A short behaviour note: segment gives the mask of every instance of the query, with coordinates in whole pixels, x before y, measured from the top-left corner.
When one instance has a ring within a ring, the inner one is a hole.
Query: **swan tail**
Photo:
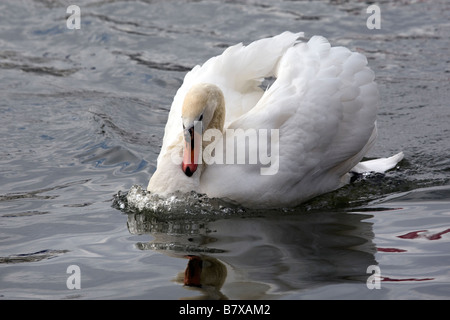
[[[359,162],[351,171],[352,173],[361,174],[370,172],[383,173],[393,168],[402,160],[404,156],[403,151],[393,156],[386,158],[382,158]]]

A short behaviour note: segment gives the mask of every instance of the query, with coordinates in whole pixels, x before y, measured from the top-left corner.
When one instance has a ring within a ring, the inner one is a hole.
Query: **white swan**
[[[366,57],[342,47],[332,47],[324,37],[314,36],[307,43],[298,40],[302,33],[285,32],[276,36],[256,41],[246,46],[238,44],[228,48],[223,53],[192,69],[186,76],[173,101],[166,126],[162,147],[157,163],[157,168],[150,180],[147,190],[165,197],[176,191],[184,192],[195,191],[210,196],[230,199],[250,207],[279,207],[294,206],[313,197],[336,189],[348,182],[350,178],[349,172],[377,171],[382,172],[394,167],[403,157],[402,153],[386,158],[359,163],[375,141],[377,136],[376,119],[379,98],[373,72],[368,68]],[[237,140],[227,139],[240,128],[249,139],[258,138],[244,145]],[[238,164],[237,149],[244,146],[246,154]],[[276,80],[267,88],[260,88],[271,77]],[[250,158],[255,154],[259,156],[255,164],[255,158]],[[226,144],[236,142],[233,148]],[[260,143],[267,140],[267,147]]]

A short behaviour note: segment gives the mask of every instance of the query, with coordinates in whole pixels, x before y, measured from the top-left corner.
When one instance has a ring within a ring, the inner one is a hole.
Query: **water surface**
[[[356,1],[258,1],[244,2],[194,1],[78,1],[81,11],[81,30],[68,30],[66,25],[68,1],[3,1],[0,5],[0,213],[0,296],[4,299],[177,299],[185,298],[240,299],[446,299],[450,297],[449,255],[450,227],[449,92],[450,62],[449,57],[450,7],[446,1],[381,1],[381,30],[369,30],[366,25],[368,3]],[[376,74],[382,98],[378,121],[380,139],[367,157],[384,157],[403,150],[406,159],[385,175],[370,175],[340,190],[313,200],[296,209],[255,212],[238,208],[224,210],[222,203],[212,202],[196,211],[181,202],[173,214],[137,212],[127,207],[126,194],[133,186],[145,186],[155,167],[171,102],[187,71],[234,44],[274,35],[286,30],[304,31],[307,37],[317,34],[326,36],[333,45],[344,45],[365,54]],[[200,259],[204,278],[201,288],[184,285],[186,269],[197,272]],[[81,289],[69,290],[67,267],[77,265],[80,269]],[[379,266],[380,289],[369,289],[367,267]]]

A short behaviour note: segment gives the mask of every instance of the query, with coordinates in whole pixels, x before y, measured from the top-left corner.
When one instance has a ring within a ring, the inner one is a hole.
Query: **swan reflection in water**
[[[272,216],[231,217],[211,218],[205,222],[204,217],[198,216],[169,219],[147,213],[128,214],[128,227],[131,234],[149,234],[155,239],[146,243],[136,243],[141,250],[155,250],[170,256],[188,260],[186,270],[177,275],[175,281],[189,289],[198,290],[201,295],[197,299],[275,299],[295,294],[299,291],[336,283],[354,282],[365,286],[368,276],[367,267],[376,264],[374,253],[376,249],[373,243],[372,223],[363,221],[373,216],[363,213],[333,212],[322,212],[290,214]]]

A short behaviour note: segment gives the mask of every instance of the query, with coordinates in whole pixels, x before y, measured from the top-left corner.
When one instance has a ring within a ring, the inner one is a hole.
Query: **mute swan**
[[[221,54],[192,69],[186,76],[173,101],[165,129],[162,148],[157,161],[157,168],[150,180],[147,190],[158,195],[167,196],[177,191],[184,193],[194,191],[213,197],[229,199],[250,207],[285,207],[297,205],[313,197],[336,189],[350,181],[350,172],[378,171],[383,172],[394,167],[404,157],[401,152],[395,156],[359,163],[374,143],[377,135],[376,118],[379,98],[373,72],[368,68],[365,56],[343,47],[332,47],[326,39],[320,36],[314,36],[307,42],[298,41],[304,34],[285,32],[276,36],[256,41],[246,46],[239,44],[230,47]],[[269,78],[275,79],[271,85],[267,84]]]

